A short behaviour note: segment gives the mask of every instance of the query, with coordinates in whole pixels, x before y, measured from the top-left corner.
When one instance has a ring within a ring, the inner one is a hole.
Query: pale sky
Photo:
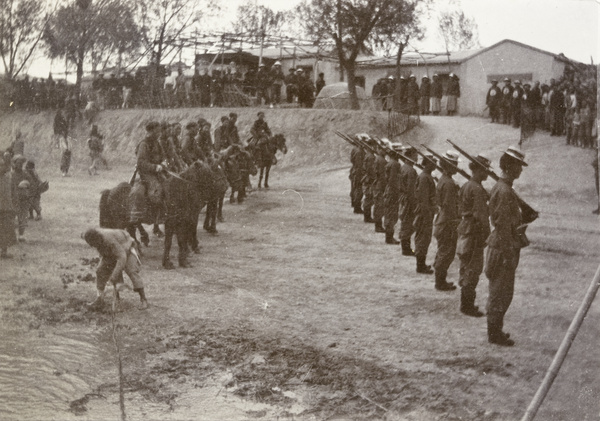
[[[411,45],[423,52],[442,52],[443,46],[436,30],[437,13],[450,5],[459,5],[467,16],[474,18],[478,25],[480,41],[483,48],[505,39],[510,39],[557,54],[562,52],[569,58],[589,64],[592,56],[596,65],[600,59],[599,43],[600,31],[598,23],[600,19],[600,0],[434,0],[430,17],[424,26],[428,29],[425,41]],[[64,61],[54,61],[51,66],[47,60],[39,59],[30,66],[30,73],[36,76],[46,77],[50,69],[55,73],[64,72]],[[221,0],[222,12],[217,21],[222,25],[233,20],[238,6],[247,0]],[[255,0],[257,4],[267,6],[274,10],[289,10],[298,4],[301,0]]]

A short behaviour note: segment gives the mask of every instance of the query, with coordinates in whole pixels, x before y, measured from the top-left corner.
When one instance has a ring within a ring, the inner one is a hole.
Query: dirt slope
[[[147,312],[136,311],[134,294],[124,295],[124,310],[118,317],[124,353],[128,419],[278,419],[493,420],[519,420],[538,386],[592,278],[600,257],[598,219],[590,214],[596,203],[589,152],[562,145],[563,140],[539,134],[523,147],[530,165],[514,186],[542,215],[528,230],[531,246],[523,250],[514,300],[505,323],[518,345],[509,350],[487,344],[484,320],[464,317],[458,311],[458,293],[435,292],[432,278],[414,273],[414,260],[401,256],[398,249],[383,244],[383,237],[350,211],[348,192],[348,159],[349,149],[330,130],[384,132],[385,120],[374,122],[375,114],[344,111],[269,110],[266,117],[275,132],[285,132],[290,150],[273,171],[270,191],[254,191],[243,205],[226,204],[225,219],[215,237],[201,231],[202,252],[192,259],[195,268],[166,272],[160,268],[161,243],[155,238],[143,257],[151,307]],[[92,251],[79,238],[80,231],[97,222],[98,192],[129,177],[133,146],[142,132],[143,122],[158,115],[143,111],[106,112],[99,121],[118,151],[108,153],[111,161],[124,163],[91,179],[85,172],[84,151],[78,151],[73,178],[57,177],[58,150],[46,151],[51,115],[15,115],[0,119],[4,142],[12,121],[23,126],[28,150],[35,151],[41,177],[50,179],[51,189],[43,198],[45,220],[29,223],[27,243],[14,247],[14,261],[0,261],[0,285],[4,325],[42,344],[51,336],[73,331],[88,335],[103,349],[112,349],[109,311],[97,313],[86,310],[85,301],[93,297]],[[595,302],[538,417],[544,420],[594,420],[600,411],[597,339],[600,333],[600,307]],[[82,367],[70,361],[56,362],[56,371],[88,378],[89,390],[80,391],[49,411],[42,400],[29,407],[28,412],[7,419],[64,419],[80,412],[89,420],[119,417],[114,358],[103,358]],[[495,162],[506,147],[519,139],[516,130],[473,118],[430,118],[401,140],[429,144],[441,152],[448,148],[443,139],[452,138],[472,152],[486,151]],[[167,110],[170,120],[202,115],[216,121],[223,111]],[[238,110],[241,133],[253,121],[256,110]],[[483,277],[478,288],[477,304],[484,307],[488,283]],[[457,279],[457,261],[450,267],[450,279]],[[430,247],[428,262],[435,256],[435,240]]]
[[[291,168],[312,165],[342,163],[346,164],[345,147],[344,142],[332,133],[333,129],[350,133],[367,132],[382,136],[386,135],[387,113],[374,111],[360,112],[327,110],[287,109],[265,109],[266,119],[273,133],[285,133],[288,144],[293,145],[281,167]],[[250,137],[250,129],[256,118],[257,109],[248,108],[230,109],[208,109],[133,110],[110,110],[102,112],[97,119],[96,123],[105,137],[106,156],[112,163],[131,164],[135,159],[134,151],[137,144],[145,135],[145,124],[151,120],[186,123],[202,117],[211,122],[213,131],[219,124],[221,116],[234,112],[238,113],[238,128],[241,138],[246,139]],[[57,160],[53,155],[48,155],[54,115],[48,111],[34,115],[17,112],[0,117],[0,148],[6,148],[10,143],[12,134],[18,127],[26,139],[26,152],[44,163]],[[90,129],[84,124],[78,124],[70,135],[74,139],[73,152],[73,167],[82,169],[88,161],[88,151],[85,143]]]

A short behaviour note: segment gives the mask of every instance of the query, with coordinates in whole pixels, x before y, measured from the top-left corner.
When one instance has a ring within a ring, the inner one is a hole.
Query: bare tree
[[[268,7],[262,5],[258,5],[252,0],[247,0],[247,2],[238,7],[236,19],[233,23],[235,33],[241,33],[249,35],[256,41],[260,41],[263,36],[284,36],[283,30],[287,20],[287,12],[276,12]]]
[[[413,33],[418,24],[419,16],[423,11],[420,6],[428,2],[428,0],[305,0],[299,7],[299,13],[303,13],[303,19],[307,33],[319,40],[330,39],[335,42],[339,63],[346,70],[352,109],[360,109],[356,91],[355,73],[356,69],[356,61],[360,53],[371,53],[373,49],[382,43]]]
[[[138,19],[141,23],[144,43],[147,49],[153,52],[153,60],[157,72],[164,57],[168,56],[182,47],[180,39],[184,34],[193,32],[198,26],[202,19],[218,9],[218,4],[216,0],[160,0],[137,0],[136,5]]]
[[[77,0],[75,4],[66,5],[59,8],[51,17],[45,29],[43,37],[48,50],[48,54],[51,58],[64,57],[76,65],[76,87],[80,88],[86,56],[93,51],[101,51],[106,61],[115,52],[134,51],[139,43],[129,37],[135,37],[139,39],[140,35],[135,35],[136,25],[126,3],[115,0]]]
[[[46,13],[44,4],[38,0],[0,0],[0,55],[2,59],[6,78],[11,80],[17,77],[26,67],[33,54],[38,46],[44,32],[48,17]]]
[[[441,12],[438,19],[438,27],[439,33],[444,43],[447,52],[461,50],[480,48],[477,24],[474,19],[467,17],[461,9]]]

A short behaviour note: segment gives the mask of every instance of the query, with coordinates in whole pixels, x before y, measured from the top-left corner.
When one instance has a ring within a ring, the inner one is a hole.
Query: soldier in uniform
[[[487,179],[491,162],[488,158],[480,154],[475,158],[479,164],[472,162],[468,165],[473,176],[459,189],[459,208],[462,219],[458,227],[458,236],[457,252],[460,261],[459,282],[461,289],[460,310],[463,314],[474,317],[482,317],[483,313],[474,305],[476,296],[476,288],[479,281],[479,277],[483,271],[485,242],[490,233],[488,204],[489,196],[481,183]]]
[[[447,114],[450,116],[454,116],[458,108],[458,99],[460,96],[460,88],[459,79],[457,75],[450,73],[448,82],[447,91]]]
[[[489,281],[489,292],[487,310],[488,342],[504,346],[511,346],[515,343],[503,329],[504,316],[509,307],[513,297],[514,290],[515,274],[519,261],[521,248],[527,245],[527,241],[520,208],[518,198],[512,187],[514,180],[518,179],[521,174],[523,166],[527,166],[524,154],[515,147],[509,147],[500,159],[499,165],[502,171],[501,177],[490,192],[489,209],[493,229],[487,241],[488,247],[486,261],[485,274]]]
[[[519,128],[521,124],[521,98],[523,95],[523,88],[522,88],[519,80],[514,81],[515,86],[512,93],[511,103],[512,119],[512,124],[514,128]]]
[[[504,85],[502,89],[502,99],[501,103],[502,123],[505,124],[511,124],[512,112],[512,100],[513,88],[511,84],[511,80],[508,78],[503,79]]]
[[[420,94],[420,115],[428,115],[430,111],[430,100],[431,84],[429,78],[423,75],[421,85],[419,90]]]
[[[443,87],[438,75],[434,73],[433,77],[433,81],[431,87],[430,95],[431,105],[431,110],[433,115],[439,115],[441,108],[441,101],[443,94]]]
[[[413,74],[411,74],[408,81],[407,86],[407,113],[410,115],[418,115],[419,109],[419,99],[420,95],[419,91],[419,87],[416,81],[416,76]]]
[[[374,202],[373,209],[373,217],[375,224],[375,232],[380,233],[386,232],[383,226],[384,206],[384,195],[386,187],[386,170],[387,162],[385,157],[386,155],[384,150],[381,146],[377,145],[377,153],[375,157],[374,167],[375,177],[373,185],[373,198]]]
[[[457,171],[456,167],[458,164],[458,155],[452,151],[447,151],[443,156],[439,163],[442,170],[442,175],[437,184],[436,191],[436,198],[439,211],[435,220],[434,235],[437,241],[437,251],[434,263],[435,277],[435,289],[443,291],[447,291],[456,289],[455,285],[446,281],[448,268],[454,259],[457,243],[457,227],[459,222],[458,205],[458,187],[452,178]]]
[[[375,155],[369,150],[365,150],[365,156],[363,160],[363,169],[362,188],[363,192],[362,205],[362,209],[365,223],[371,223],[375,221],[372,217],[373,197],[373,185],[375,181]],[[374,145],[374,141],[367,136],[366,140],[370,145]]]
[[[411,237],[415,230],[414,225],[416,201],[415,194],[415,188],[417,177],[417,172],[410,163],[404,163],[401,168],[400,175],[400,220],[401,222],[399,236],[400,242],[402,249],[402,255],[407,256],[414,256],[415,254],[411,246]],[[405,156],[416,162],[417,156],[417,151],[413,147],[406,149]]]
[[[491,119],[491,123],[500,122],[500,108],[502,100],[502,92],[497,85],[498,81],[494,79],[491,82],[492,85],[489,89],[486,98],[486,105],[488,106]]]
[[[232,111],[230,114],[229,112],[229,133],[228,133],[230,144],[236,143],[237,144],[241,144],[241,141],[239,135],[238,129],[236,125],[238,115]]]
[[[186,125],[186,134],[183,141],[182,148],[182,155],[181,157],[188,166],[193,164],[194,161],[199,160],[205,160],[206,158],[203,152],[199,147],[196,140],[196,137],[198,133],[198,125],[194,120]]]
[[[350,198],[351,196],[351,204],[356,214],[363,214],[361,201],[363,193],[362,192],[363,162],[365,154],[364,150],[358,146],[354,146],[351,152],[351,156],[350,157],[352,165],[349,176],[351,183]]]
[[[215,151],[219,152],[224,149],[226,149],[230,146],[229,133],[229,120],[227,116],[221,116],[221,125],[215,129],[214,138],[215,136]]]
[[[250,131],[253,138],[253,143],[259,149],[263,148],[267,148],[269,139],[273,135],[267,123],[264,119],[265,115],[262,111],[257,114],[258,119],[254,123]],[[268,151],[262,151],[268,154]]]
[[[289,72],[285,79],[286,91],[286,95],[287,103],[292,103],[297,95],[298,94],[297,79],[294,68],[291,68],[287,71]]]
[[[199,119],[198,123],[199,127],[199,131],[197,139],[197,143],[199,148],[200,148],[206,157],[210,156],[214,148],[210,132],[211,126],[209,122],[203,119]]]
[[[161,147],[158,140],[160,133],[160,123],[153,121],[146,125],[147,136],[138,144],[136,149],[137,161],[137,170],[140,176],[140,180],[135,182],[130,193],[130,201],[132,205],[130,216],[130,224],[138,224],[143,222],[144,216],[148,216],[147,220],[155,221],[154,214],[161,208],[163,197],[162,180],[164,169],[162,163],[164,159]],[[146,211],[147,198],[151,209],[147,215]]]
[[[401,169],[401,165],[393,155],[388,155],[388,162],[385,169],[386,181],[386,186],[384,194],[384,216],[386,240],[385,239],[386,244],[398,245],[400,242],[394,238],[394,229],[398,220],[399,212],[399,207],[401,191],[401,181],[400,177]],[[402,149],[402,145],[393,145],[392,148],[401,154]]]
[[[430,266],[426,264],[426,258],[432,235],[434,216],[437,210],[436,201],[436,189],[435,182],[431,174],[436,166],[436,161],[432,155],[426,155],[422,161],[423,169],[416,179],[415,190],[415,218],[414,222],[415,232],[415,243],[416,269],[417,273],[426,274],[434,273]]]

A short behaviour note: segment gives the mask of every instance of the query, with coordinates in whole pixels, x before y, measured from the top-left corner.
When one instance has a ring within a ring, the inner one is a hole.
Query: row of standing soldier
[[[521,248],[527,245],[525,228],[537,215],[528,215],[521,209],[521,202],[512,188],[513,181],[519,177],[525,163],[523,154],[515,148],[509,148],[500,159],[501,176],[489,195],[482,185],[491,171],[491,161],[483,155],[476,156],[470,164],[471,177],[460,189],[452,178],[458,171],[458,155],[451,150],[440,156],[438,163],[432,154],[419,152],[413,147],[404,148],[400,144],[388,148],[365,135],[361,142],[357,142],[351,153],[351,203],[355,213],[364,214],[364,222],[374,222],[376,232],[385,233],[386,244],[401,244],[402,255],[416,257],[416,272],[422,274],[435,274],[435,289],[443,291],[452,291],[457,287],[447,280],[448,269],[457,253],[460,259],[459,284],[461,288],[460,311],[467,316],[480,317],[484,315],[475,304],[477,284],[484,269],[484,248],[488,247],[485,272],[490,283],[487,310],[488,342],[504,346],[511,346],[515,343],[503,330],[504,316],[512,300],[515,276]],[[426,264],[426,256],[433,235],[437,241],[437,251],[433,267]],[[431,173],[437,168],[442,174],[437,184]],[[395,224],[400,220],[399,240],[394,238]],[[411,239],[414,232],[415,249],[411,248]],[[423,156],[421,164],[417,164],[418,153]],[[415,165],[422,169],[419,175],[415,169]],[[399,155],[405,161],[402,165],[398,160]],[[490,233],[490,221],[494,228]]]
[[[415,74],[411,74],[407,79],[402,75],[397,83],[395,76],[379,79],[374,86],[372,92],[372,98],[381,98],[383,110],[395,109],[406,114],[415,115],[429,115],[427,114],[439,115],[442,110],[442,98],[444,94],[444,89],[440,77],[436,74],[433,75],[433,80],[431,81],[428,76],[423,76],[420,87],[417,83]],[[460,86],[459,77],[451,72],[448,79],[445,93],[447,97],[446,109],[447,115],[451,116],[455,115],[458,108],[458,99],[460,96]],[[398,100],[398,105],[393,103]]]

